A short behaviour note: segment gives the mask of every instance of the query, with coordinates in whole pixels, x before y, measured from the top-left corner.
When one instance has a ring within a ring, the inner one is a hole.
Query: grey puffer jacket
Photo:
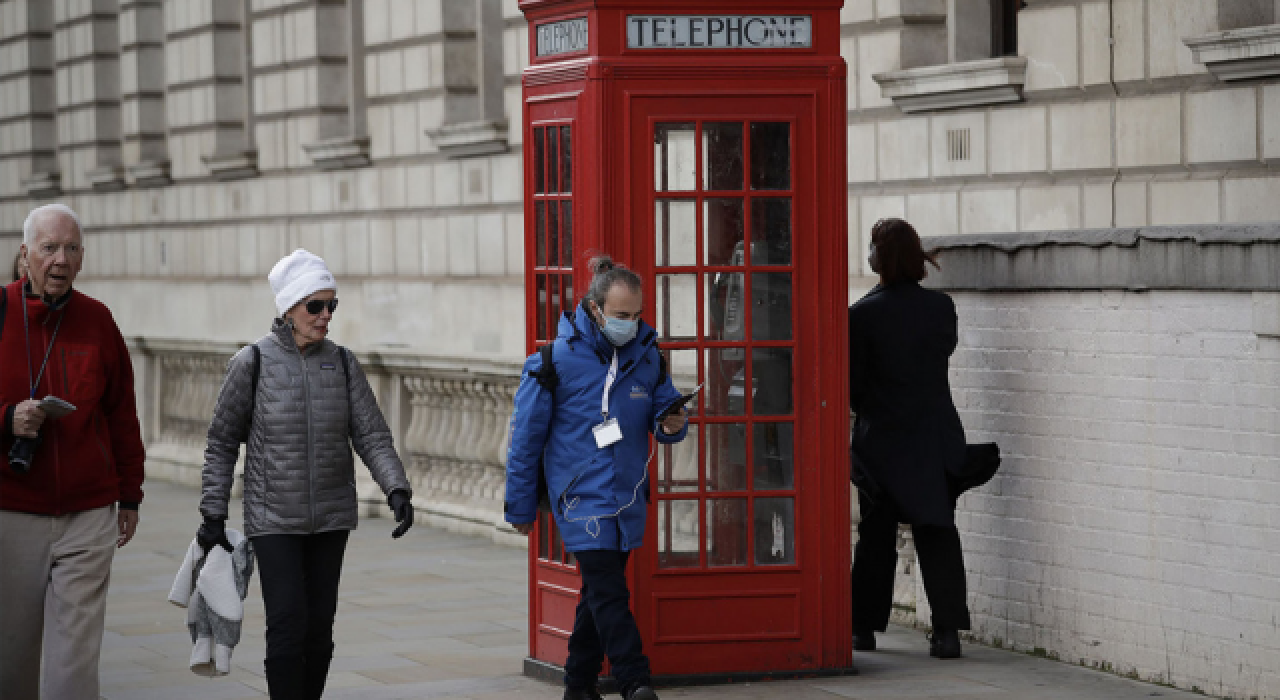
[[[300,352],[287,325],[277,318],[270,334],[258,341],[260,366],[254,407],[252,348],[244,348],[230,360],[208,433],[202,479],[201,513],[207,517],[226,517],[240,443],[247,442],[243,497],[245,534],[250,537],[271,534],[301,534],[354,529],[359,521],[352,444],[385,494],[410,487],[387,424],[358,361],[327,339]]]

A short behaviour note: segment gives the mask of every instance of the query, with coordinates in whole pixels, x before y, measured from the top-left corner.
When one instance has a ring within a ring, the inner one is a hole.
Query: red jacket
[[[135,507],[143,499],[144,451],[137,414],[131,361],[121,333],[108,309],[96,300],[76,291],[56,310],[38,298],[23,298],[20,281],[3,288],[7,299],[0,339],[0,462],[0,509],[39,514],[60,515],[93,509],[119,502],[125,507]],[[71,402],[78,410],[58,419],[47,419],[41,430],[42,441],[29,472],[21,475],[9,468],[8,453],[13,440],[11,420],[14,407],[29,397],[28,356],[32,375],[37,374],[51,339],[53,344],[44,374],[34,394],[38,400],[50,394]],[[26,303],[29,333],[24,333],[22,303]],[[53,335],[60,315],[64,315],[55,339]],[[24,349],[26,335],[30,338],[30,348]]]

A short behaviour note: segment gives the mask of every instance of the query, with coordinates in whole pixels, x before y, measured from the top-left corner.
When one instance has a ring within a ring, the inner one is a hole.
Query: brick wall
[[[1082,292],[1074,293],[956,293],[962,339],[952,365],[953,392],[971,441],[998,440],[1007,458],[993,482],[962,499],[957,517],[965,548],[975,635],[984,641],[1214,694],[1236,697],[1280,697],[1280,411],[1280,338],[1273,337],[1274,294],[1199,292]]]

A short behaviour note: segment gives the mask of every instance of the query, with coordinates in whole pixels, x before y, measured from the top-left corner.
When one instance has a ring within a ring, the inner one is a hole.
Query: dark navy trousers
[[[581,597],[576,610],[574,629],[569,641],[569,655],[565,667],[565,684],[572,687],[591,687],[596,685],[605,657],[609,659],[613,676],[623,697],[635,688],[651,684],[649,660],[643,653],[641,636],[630,608],[630,596],[625,575],[630,552],[610,550],[587,550],[574,553],[582,579]]]

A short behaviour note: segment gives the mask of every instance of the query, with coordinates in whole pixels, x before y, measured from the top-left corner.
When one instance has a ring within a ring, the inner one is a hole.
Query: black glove
[[[409,491],[404,489],[395,489],[388,498],[388,503],[395,516],[395,520],[400,523],[392,534],[392,538],[400,538],[413,525],[414,517],[414,511],[411,501],[411,495]]]
[[[219,518],[206,517],[203,523],[198,530],[196,538],[199,545],[207,554],[214,545],[220,545],[228,552],[233,552],[234,549],[227,538],[225,530],[225,519]]]

